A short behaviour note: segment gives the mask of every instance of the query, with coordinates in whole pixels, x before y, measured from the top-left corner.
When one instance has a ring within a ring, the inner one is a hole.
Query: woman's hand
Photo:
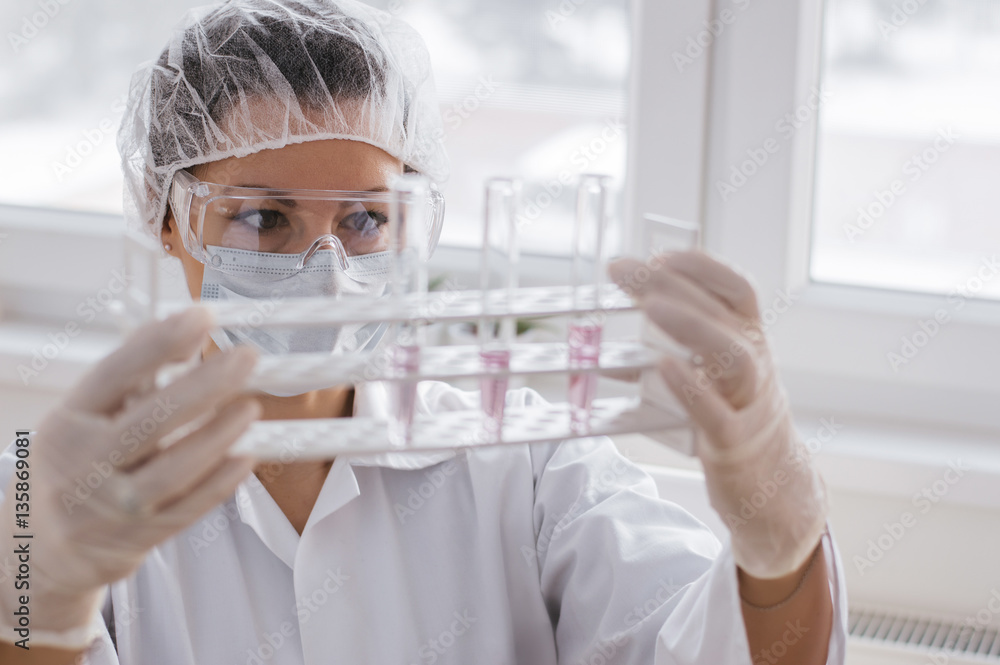
[[[711,503],[731,530],[735,562],[754,578],[777,579],[799,569],[815,549],[825,528],[827,508],[825,489],[795,431],[787,401],[778,379],[761,323],[756,294],[746,278],[700,251],[662,255],[645,264],[626,258],[610,266],[611,277],[635,298],[649,319],[694,354],[691,361],[666,356],[660,367],[664,380],[692,418],[698,432],[696,453],[703,462]]]
[[[76,633],[90,624],[106,585],[135,571],[150,549],[179,532],[230,495],[252,469],[253,460],[226,457],[228,449],[260,413],[255,401],[237,397],[255,362],[255,354],[247,349],[216,355],[163,389],[155,388],[155,373],[164,364],[188,359],[202,348],[212,324],[207,310],[193,309],[137,330],[122,347],[98,364],[42,423],[30,446],[29,465],[31,522],[30,587],[32,632]],[[0,542],[11,543],[15,517],[14,479],[0,508]],[[17,596],[10,577],[0,589],[0,611],[11,617]],[[164,439],[173,433],[175,441],[164,447]]]

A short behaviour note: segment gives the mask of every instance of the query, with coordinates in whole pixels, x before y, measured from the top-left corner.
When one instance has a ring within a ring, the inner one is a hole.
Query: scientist
[[[743,277],[701,252],[664,255],[648,276],[636,260],[613,263],[611,277],[631,291],[649,318],[706,363],[665,359],[659,369],[695,422],[711,503],[732,531],[722,544],[683,508],[659,499],[653,481],[604,439],[435,453],[398,453],[266,466],[226,453],[254,419],[387,415],[387,393],[376,383],[249,398],[243,389],[258,352],[325,348],[339,354],[378,347],[384,332],[378,325],[279,335],[252,329],[218,331],[199,307],[142,328],[91,371],[28,440],[18,440],[0,458],[0,540],[6,553],[19,547],[25,570],[0,581],[0,663],[126,665],[502,663],[523,665],[844,663],[846,604],[842,573],[828,528],[825,488],[797,435],[761,329],[756,295]],[[428,56],[420,38],[402,21],[351,0],[233,0],[190,13],[156,62],[134,77],[120,137],[128,221],[145,226],[180,264],[194,299],[266,298],[270,294],[382,294],[388,281],[385,194],[392,177],[411,170],[440,181],[448,173]],[[476,407],[476,396],[440,383],[423,383],[418,407],[425,413]],[[152,378],[159,367],[200,352],[204,361],[172,384],[158,389]],[[24,544],[14,531],[29,476],[33,539]],[[514,406],[539,399],[523,389],[508,396]]]

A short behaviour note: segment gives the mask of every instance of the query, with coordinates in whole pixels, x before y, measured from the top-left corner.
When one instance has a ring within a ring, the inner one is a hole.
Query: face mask
[[[213,264],[205,264],[201,301],[212,302],[256,301],[262,318],[266,317],[270,304],[288,298],[323,296],[331,299],[359,297],[378,298],[386,293],[390,264],[390,251],[350,257],[347,269],[342,268],[338,254],[330,250],[317,250],[300,271],[295,268],[301,256],[264,253],[209,246]],[[230,350],[237,345],[249,345],[268,355],[308,352],[337,355],[375,350],[385,337],[389,325],[384,323],[356,324],[319,328],[263,328],[254,323],[252,314],[246,325],[213,331],[211,337],[221,350]],[[303,385],[295,392],[284,393],[264,391],[277,396],[289,396],[329,387],[325,385]]]

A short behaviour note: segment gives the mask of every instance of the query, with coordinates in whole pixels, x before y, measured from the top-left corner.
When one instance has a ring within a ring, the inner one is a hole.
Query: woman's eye
[[[368,210],[358,212],[348,216],[341,222],[341,226],[353,231],[364,233],[373,231],[387,223],[388,220],[386,215],[376,210]]]
[[[268,210],[264,209],[258,210],[254,209],[245,211],[235,216],[234,220],[245,223],[264,231],[272,230],[281,224],[283,216],[280,212],[273,210]]]

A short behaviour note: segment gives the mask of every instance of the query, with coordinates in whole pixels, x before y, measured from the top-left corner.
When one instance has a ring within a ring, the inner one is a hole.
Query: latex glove
[[[611,277],[635,298],[649,320],[694,354],[690,361],[668,355],[659,365],[663,377],[696,426],[696,453],[703,463],[710,503],[730,528],[735,562],[746,572],[758,578],[778,578],[797,570],[812,554],[826,528],[827,500],[824,483],[810,463],[810,456],[795,431],[787,398],[780,384],[762,328],[755,291],[744,277],[702,252],[684,252],[661,255],[644,264],[627,258],[610,265]]]
[[[154,388],[155,373],[164,363],[185,361],[201,349],[213,324],[208,311],[196,308],[137,330],[124,345],[97,365],[40,426],[30,445],[30,541],[15,541],[12,536],[15,520],[14,481],[5,490],[0,516],[0,543],[30,542],[30,591],[15,591],[12,576],[0,588],[0,638],[13,642],[9,621],[19,594],[30,595],[31,645],[83,648],[94,638],[93,627],[107,585],[136,571],[150,549],[179,532],[224,500],[253,469],[252,459],[227,457],[228,448],[261,412],[257,402],[244,398],[233,401],[255,364],[254,351],[243,349],[215,355],[163,389]],[[166,448],[160,445],[162,438],[194,421],[203,423]]]

